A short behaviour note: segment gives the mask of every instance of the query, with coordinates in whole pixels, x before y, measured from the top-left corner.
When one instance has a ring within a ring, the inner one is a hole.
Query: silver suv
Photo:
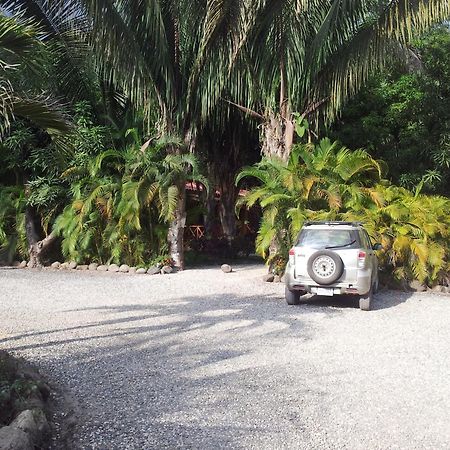
[[[381,244],[372,245],[369,235],[360,223],[354,222],[306,222],[300,233],[296,244],[289,252],[289,261],[286,268],[285,277],[286,288],[285,293],[287,303],[291,305],[298,304],[301,296],[307,293],[328,296],[343,294],[350,294],[358,296],[360,310],[370,310],[373,294],[378,290],[378,262],[375,250],[381,249]]]

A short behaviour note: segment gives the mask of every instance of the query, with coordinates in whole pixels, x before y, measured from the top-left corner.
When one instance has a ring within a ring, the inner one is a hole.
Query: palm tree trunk
[[[168,235],[169,253],[175,267],[179,270],[184,270],[185,266],[184,255],[184,234],[186,222],[186,180],[182,179],[178,184],[178,195],[177,204],[175,212],[175,216],[169,226]],[[189,128],[184,137],[185,148],[190,152],[194,154],[196,147],[196,135],[192,128]],[[176,148],[174,152],[181,152],[181,148]]]
[[[210,179],[210,188],[206,198],[206,202],[205,203],[206,209],[204,217],[205,234],[208,239],[212,238],[216,216],[216,203],[215,194],[216,190],[214,180]]]
[[[186,188],[184,182],[178,186],[179,194],[177,202],[177,207],[175,212],[175,216],[169,226],[168,235],[169,253],[175,267],[179,270],[184,270],[185,266],[184,259],[184,233],[186,221]]]
[[[287,161],[290,155],[293,143],[294,135],[294,124],[290,117],[284,118],[281,116],[270,112],[262,128],[262,154],[267,157],[277,157],[285,161]]]
[[[220,208],[219,213],[223,232],[224,236],[227,240],[230,245],[236,236],[236,216],[235,209],[236,199],[237,193],[232,180],[229,184],[223,184],[221,189]]]

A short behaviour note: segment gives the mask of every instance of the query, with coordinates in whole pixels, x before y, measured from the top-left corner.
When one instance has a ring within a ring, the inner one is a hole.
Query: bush
[[[256,242],[258,251],[278,273],[305,220],[355,220],[363,222],[374,242],[381,242],[384,248],[379,254],[381,267],[385,272],[398,279],[416,279],[430,285],[439,282],[448,282],[450,246],[450,201],[444,197],[421,194],[422,182],[414,192],[392,185],[382,179],[383,163],[372,159],[368,153],[362,150],[352,152],[338,144],[325,139],[316,145],[312,144],[295,146],[287,163],[275,158],[265,158],[254,166],[243,170],[237,180],[251,175],[260,181],[260,185],[250,190],[241,203],[250,207],[257,203],[262,207],[263,215]]]

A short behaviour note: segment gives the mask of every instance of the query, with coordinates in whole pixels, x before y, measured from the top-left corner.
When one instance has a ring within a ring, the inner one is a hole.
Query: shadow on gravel
[[[0,340],[15,351],[39,349],[45,354],[44,367],[75,397],[81,408],[72,444],[55,441],[54,448],[126,448],[139,449],[162,448],[247,448],[253,445],[252,436],[258,436],[258,448],[270,448],[274,435],[284,435],[292,424],[302,430],[302,404],[298,400],[308,395],[321,396],[320,389],[304,391],[299,379],[310,378],[313,371],[306,361],[292,362],[290,350],[314,338],[314,328],[308,324],[308,314],[339,318],[345,308],[355,307],[351,298],[312,297],[298,307],[287,306],[281,295],[249,296],[244,297],[225,293],[214,296],[189,296],[152,303],[113,304],[68,310],[63,313],[71,326],[32,331]],[[377,295],[373,309],[392,308],[408,300],[410,293],[385,291]],[[275,425],[281,416],[284,426],[281,430]],[[274,386],[287,386],[287,389],[274,389]]]
[[[303,308],[299,309],[285,304],[284,299],[273,295],[237,297],[233,294],[219,294],[212,299],[208,297],[182,297],[176,300],[162,301],[158,303],[144,304],[107,305],[73,309],[64,312],[68,314],[76,312],[101,311],[106,320],[93,321],[75,326],[35,331],[12,336],[4,339],[0,339],[0,343],[19,341],[25,338],[38,337],[42,340],[44,336],[49,336],[51,340],[19,346],[13,346],[13,350],[20,350],[57,345],[66,343],[119,336],[139,335],[139,333],[156,332],[169,335],[175,332],[179,333],[201,329],[205,330],[214,329],[229,331],[237,330],[241,333],[251,333],[257,330],[258,334],[272,334],[290,328],[295,331],[301,328],[301,317],[305,314],[316,312],[312,309]],[[51,339],[51,335],[61,334],[68,335],[86,331],[90,329],[101,331],[105,328],[114,329],[112,333],[99,334],[94,336],[79,336],[62,339]],[[132,327],[132,323],[150,320],[154,322],[164,322],[150,325]],[[341,314],[340,310],[332,309],[322,311],[331,316]],[[121,330],[115,326],[124,326],[127,330]],[[114,316],[120,313],[120,317]]]
[[[238,297],[231,293],[213,297],[183,297],[154,304],[131,304],[91,307],[65,311],[69,323],[80,319],[79,314],[71,320],[71,314],[87,311],[80,325],[32,332],[14,336],[5,341],[16,351],[38,349],[47,354],[44,367],[51,368],[52,378],[63,380],[64,386],[76,399],[83,410],[77,414],[80,421],[75,429],[74,446],[56,441],[54,448],[128,448],[139,449],[164,448],[238,448],[253,435],[264,436],[280,433],[265,422],[272,414],[299,417],[299,402],[292,400],[302,396],[291,373],[292,365],[285,340],[294,338],[297,345],[312,338],[312,329],[301,319],[312,310],[287,307],[283,298],[275,295]],[[288,383],[291,387],[272,396],[274,383],[279,386]],[[95,311],[104,319],[94,321],[89,313]],[[341,311],[329,309],[325,313],[335,317]],[[276,409],[284,403],[282,411]]]
[[[302,305],[319,307],[322,311],[329,307],[344,308],[350,308],[359,309],[359,304],[357,296],[346,295],[342,295],[330,297],[323,296],[311,295],[304,298],[301,303]],[[375,295],[372,305],[372,310],[379,310],[393,308],[407,301],[412,296],[412,292],[384,290]]]

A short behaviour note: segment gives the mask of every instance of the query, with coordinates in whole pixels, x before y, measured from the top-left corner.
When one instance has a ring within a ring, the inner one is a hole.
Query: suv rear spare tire
[[[319,250],[311,255],[307,263],[307,270],[309,275],[314,281],[320,285],[329,285],[337,281],[342,275],[344,269],[344,265],[339,255],[334,252],[327,250]]]

